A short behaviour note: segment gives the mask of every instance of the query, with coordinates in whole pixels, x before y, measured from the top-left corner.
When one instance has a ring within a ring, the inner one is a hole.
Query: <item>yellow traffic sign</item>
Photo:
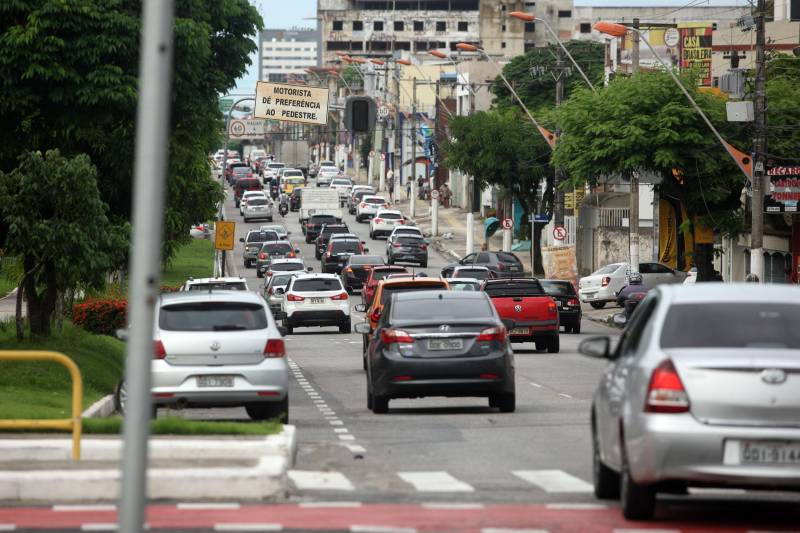
[[[224,250],[231,251],[234,249],[235,227],[235,222],[231,221],[216,221],[215,246],[216,250]]]

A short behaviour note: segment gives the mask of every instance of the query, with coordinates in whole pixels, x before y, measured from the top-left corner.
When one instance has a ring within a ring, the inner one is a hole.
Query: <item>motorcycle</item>
[[[281,217],[285,217],[287,215],[289,208],[287,203],[280,203],[279,206],[279,213]]]

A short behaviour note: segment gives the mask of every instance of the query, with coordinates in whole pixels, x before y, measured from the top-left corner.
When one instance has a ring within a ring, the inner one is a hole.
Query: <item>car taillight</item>
[[[331,297],[331,300],[340,301],[344,300],[348,300],[348,296],[346,292],[342,292],[344,293],[341,293]]]
[[[403,219],[401,219],[397,221],[397,223],[403,225],[405,224],[405,220]]]
[[[645,412],[660,413],[677,413],[688,412],[690,405],[689,398],[678,373],[670,359],[666,359],[658,365],[651,376],[646,399]]]
[[[262,260],[266,259],[266,254],[264,252],[260,252],[258,256],[258,258]]]
[[[271,286],[268,290],[268,294],[270,295],[274,294],[274,290]]]
[[[505,327],[494,327],[482,330],[478,337],[477,336],[476,341],[481,342],[488,342],[493,341],[504,342],[506,338],[507,331]]]
[[[402,247],[402,244],[400,243],[393,243],[392,246],[393,247],[397,248]]]
[[[296,254],[293,252],[289,252],[287,255],[288,258],[292,258],[296,257]]]
[[[414,340],[406,331],[394,329],[386,328],[381,330],[380,334],[381,336],[381,340],[384,344],[405,343],[413,343]]]
[[[552,315],[553,316],[557,315],[557,305],[552,299],[548,302],[547,307],[548,315]]]
[[[154,359],[165,359],[166,353],[163,343],[159,339],[154,342]]]
[[[290,293],[286,297],[287,301],[293,301],[295,302],[304,301],[305,297],[295,295]]]
[[[280,358],[286,356],[285,348],[285,344],[283,339],[269,339],[266,344],[264,350],[264,358]]]
[[[267,277],[271,277],[273,274],[273,272],[271,271],[267,271],[266,274]]]
[[[344,272],[347,273],[352,273],[353,271],[351,267],[348,267],[344,269]]]
[[[427,248],[427,244],[421,244],[420,247],[422,250],[426,250]]]
[[[579,300],[575,298],[572,298],[567,301],[567,305],[572,306],[579,306],[580,304]]]
[[[379,309],[375,309],[370,315],[370,321],[375,322],[377,322],[380,318],[381,314],[381,310]]]
[[[360,205],[361,208],[367,207],[367,204],[363,202]]]
[[[609,285],[610,284],[611,278],[607,276],[605,276],[604,278],[603,276],[601,283],[602,287],[605,287]]]

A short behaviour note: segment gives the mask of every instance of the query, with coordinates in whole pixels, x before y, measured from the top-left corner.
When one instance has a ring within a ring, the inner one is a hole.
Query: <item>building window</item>
[[[423,51],[423,52],[428,50],[428,43],[424,41],[419,41],[421,42],[416,42],[416,51],[418,52]]]
[[[411,43],[407,41],[395,41],[394,45],[394,49],[397,50],[402,50],[411,51]]]
[[[469,31],[468,30],[468,22],[463,21],[459,21],[461,22],[458,22],[458,31],[463,32]]]
[[[384,25],[383,21],[374,21],[373,24],[373,30],[376,31],[383,31],[384,27]]]
[[[438,32],[442,32],[446,31],[446,22],[444,21],[437,21],[436,24],[436,31]]]
[[[343,31],[343,21],[339,20],[334,20],[332,24],[332,30],[335,31]]]
[[[501,11],[506,11],[506,5],[502,5],[501,7]]]
[[[558,13],[558,17],[561,18],[571,18],[572,16],[571,10],[559,10]]]
[[[536,4],[535,1],[527,1],[526,0],[525,5],[526,8],[535,7]]]
[[[413,21],[413,31],[418,32],[424,31],[424,22],[422,21]]]
[[[591,33],[591,23],[581,23],[580,26],[580,33],[585,34]]]
[[[524,32],[527,33],[534,33],[535,31],[536,24],[533,22],[526,22],[524,25]]]
[[[352,31],[363,31],[363,21],[353,21],[352,24]]]
[[[501,42],[501,48],[505,49],[506,47],[506,42]]]
[[[507,29],[506,25],[502,25],[501,30],[503,32],[505,32]]]
[[[394,21],[393,25],[394,29],[394,31],[404,31],[404,22],[402,21]]]
[[[344,51],[349,49],[349,43],[345,41],[327,41],[326,46],[327,50],[332,51]]]
[[[351,47],[351,50],[356,51],[363,51],[363,42],[361,41],[354,41],[350,43]]]

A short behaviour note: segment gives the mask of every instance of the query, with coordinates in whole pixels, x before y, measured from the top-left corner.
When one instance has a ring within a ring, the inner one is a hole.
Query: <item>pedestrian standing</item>
[[[412,190],[412,185],[411,180],[408,180],[406,184],[406,187],[407,201],[410,201],[410,197]]]
[[[452,195],[452,191],[448,187],[447,183],[444,183],[440,189],[440,193],[442,201],[443,208],[450,208],[450,200]]]
[[[390,200],[390,203],[394,201],[393,197],[394,193],[394,172],[390,169],[387,173],[387,184],[388,192]]]

